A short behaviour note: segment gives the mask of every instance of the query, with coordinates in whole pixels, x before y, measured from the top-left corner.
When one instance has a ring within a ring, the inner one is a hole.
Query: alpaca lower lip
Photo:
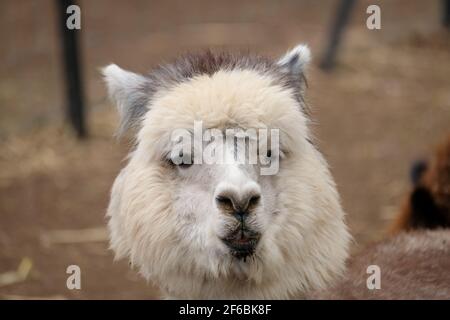
[[[221,240],[225,243],[230,250],[232,255],[240,259],[244,259],[248,256],[253,254],[258,243],[260,237],[259,233],[254,232],[246,230],[244,231],[240,230],[226,237]]]

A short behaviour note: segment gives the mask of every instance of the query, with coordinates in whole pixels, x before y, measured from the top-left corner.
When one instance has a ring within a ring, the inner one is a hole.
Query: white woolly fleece
[[[111,245],[118,258],[129,258],[145,277],[157,283],[166,295],[175,298],[214,299],[277,299],[302,298],[310,291],[330,285],[343,273],[350,238],[334,182],[323,157],[311,143],[307,117],[303,113],[291,90],[276,84],[271,77],[252,70],[222,70],[210,76],[198,76],[155,95],[151,101],[137,137],[137,147],[130,156],[130,160],[115,181],[108,210]],[[205,128],[277,128],[281,130],[280,139],[286,158],[281,161],[279,174],[257,181],[267,187],[266,208],[273,206],[273,212],[262,212],[255,219],[263,234],[254,258],[243,261],[233,258],[217,238],[217,232],[224,221],[211,205],[209,184],[203,184],[199,174],[181,177],[171,168],[167,168],[160,160],[170,147],[170,132],[179,128],[192,128],[194,120],[202,120]],[[190,192],[186,202],[182,202],[182,193]],[[299,46],[296,50],[305,53],[307,49]],[[303,59],[309,60],[309,50]],[[194,190],[186,191],[191,185]]]

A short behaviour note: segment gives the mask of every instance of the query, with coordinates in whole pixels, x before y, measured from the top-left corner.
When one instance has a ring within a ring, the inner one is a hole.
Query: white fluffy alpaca
[[[105,67],[104,74],[110,95],[118,106],[121,117],[121,132],[133,126],[137,129],[136,144],[127,164],[115,181],[108,211],[111,246],[118,258],[128,258],[140,271],[144,277],[156,283],[168,297],[203,299],[213,298],[250,299],[270,298],[274,299],[303,298],[309,291],[329,285],[343,273],[350,239],[335,185],[322,155],[312,143],[303,97],[305,68],[310,59],[309,49],[301,44],[276,62],[257,56],[207,52],[182,57],[171,64],[162,66],[145,76],[132,73],[113,65]],[[274,128],[280,131],[280,153],[279,172],[274,175],[261,175],[259,165],[241,164],[233,161],[233,148],[224,149],[230,160],[225,164],[174,165],[169,157],[175,146],[170,135],[179,128],[193,130],[194,121],[203,121],[203,128],[223,130],[230,128]]]

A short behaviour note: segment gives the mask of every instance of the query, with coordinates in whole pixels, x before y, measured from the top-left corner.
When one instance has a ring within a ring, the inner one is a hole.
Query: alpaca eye
[[[186,163],[182,163],[176,166],[180,167],[178,168],[184,169],[188,168],[192,166],[192,163],[188,164]]]

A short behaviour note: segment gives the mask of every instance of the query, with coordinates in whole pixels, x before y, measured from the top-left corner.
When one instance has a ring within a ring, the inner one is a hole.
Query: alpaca
[[[450,299],[450,230],[446,229],[428,230],[424,229],[401,232],[382,241],[366,248],[349,260],[348,267],[345,277],[326,290],[320,290],[309,297],[311,299],[331,299],[335,300],[346,299],[384,299],[388,300],[399,299]],[[379,267],[379,288],[373,288],[368,285],[371,281],[370,277],[374,274],[371,266]]]
[[[146,278],[157,284],[166,298],[197,299],[275,299],[304,298],[309,292],[329,286],[344,273],[350,239],[336,187],[325,160],[313,142],[305,99],[305,70],[310,60],[310,51],[306,45],[298,45],[276,61],[256,55],[205,52],[183,56],[171,63],[157,68],[145,76],[126,71],[113,64],[104,68],[103,73],[111,99],[117,104],[120,117],[119,133],[135,132],[135,146],[129,155],[129,160],[114,182],[107,214],[111,246],[117,258],[126,258]],[[258,136],[259,156],[268,163],[277,162],[278,169],[275,174],[261,174],[262,163],[240,163],[237,158],[246,158],[245,148],[236,148],[236,137],[222,144],[214,139],[207,139],[187,148],[179,148],[179,140],[173,138],[173,133],[182,130],[192,133],[198,120],[208,130],[222,133],[230,129],[247,130],[271,129],[279,133],[278,143],[272,144]],[[203,155],[198,156],[197,147],[219,147],[226,161],[210,164],[201,162]],[[174,161],[177,156],[184,161]]]
[[[409,230],[421,228],[433,229],[443,227],[450,228],[450,135],[446,140],[438,147],[434,156],[428,163],[423,161],[416,163],[412,170],[411,175],[413,183],[413,189],[408,196],[402,208],[401,212],[396,219],[391,229],[392,234],[404,230]]]
[[[406,202],[391,228],[389,237],[379,243],[373,244],[349,260],[348,270],[344,278],[333,287],[313,294],[310,298],[317,299],[450,299],[450,224],[450,136],[446,141],[440,146],[429,164],[422,162],[415,165],[411,174],[414,186]],[[380,269],[381,288],[373,290],[368,289],[366,281],[369,276],[366,270],[371,265],[376,265]]]

